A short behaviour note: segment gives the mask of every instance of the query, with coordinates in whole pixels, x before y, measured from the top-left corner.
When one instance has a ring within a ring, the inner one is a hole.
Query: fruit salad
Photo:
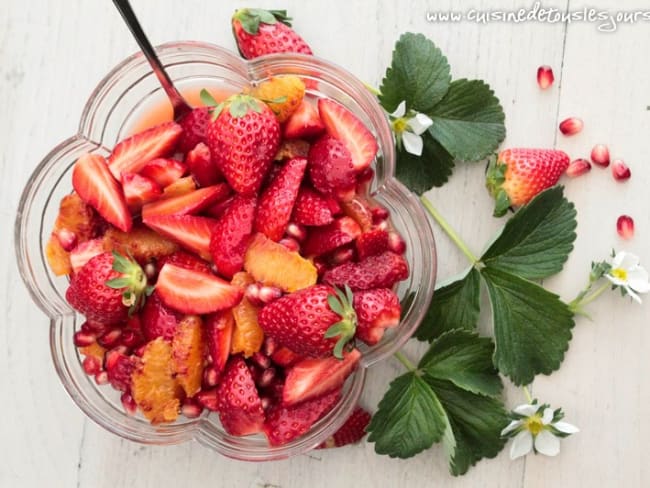
[[[86,319],[73,337],[87,374],[99,385],[109,384],[119,392],[126,413],[143,415],[152,424],[175,422],[181,415],[193,419],[206,410],[216,412],[225,431],[234,437],[264,433],[272,446],[282,445],[304,434],[340,401],[346,378],[356,369],[364,349],[381,341],[385,331],[399,324],[401,307],[394,287],[409,276],[405,242],[391,225],[389,212],[368,194],[378,145],[373,135],[356,115],[332,99],[311,97],[299,76],[277,76],[217,103],[205,96],[206,103],[178,121],[163,122],[118,142],[107,157],[95,152],[81,156],[72,167],[72,192],[63,198],[45,251],[52,273],[69,278],[66,301]]]

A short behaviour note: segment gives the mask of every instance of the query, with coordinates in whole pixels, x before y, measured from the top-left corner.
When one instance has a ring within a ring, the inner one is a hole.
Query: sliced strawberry
[[[326,197],[311,189],[303,186],[299,191],[294,206],[292,220],[299,224],[310,226],[320,226],[330,224],[334,219],[334,215],[340,212],[340,207],[334,198]]]
[[[322,443],[318,448],[327,448],[340,447],[359,442],[366,434],[366,428],[370,422],[372,416],[368,412],[361,407],[357,407],[341,427],[331,436]]]
[[[129,209],[132,213],[136,213],[140,211],[143,205],[159,199],[162,194],[162,190],[158,184],[151,179],[141,175],[132,173],[126,173],[122,172],[121,180],[125,198]]]
[[[114,349],[107,352],[105,356],[105,369],[107,373],[109,383],[116,389],[123,392],[129,391],[131,386],[131,376],[135,367],[135,363],[132,357],[123,354],[117,350]]]
[[[285,444],[301,436],[309,430],[313,425],[330,411],[338,402],[341,396],[341,390],[338,389],[319,397],[293,406],[277,405],[271,408],[264,424],[264,432],[271,446],[277,446]]]
[[[143,308],[141,315],[141,321],[142,331],[148,342],[162,336],[168,340],[172,339],[178,324],[184,315],[166,306],[162,301],[158,292],[155,290],[147,300]]]
[[[212,359],[212,367],[219,373],[223,372],[230,354],[232,337],[234,326],[234,319],[231,310],[224,311],[211,314],[206,318],[205,325],[208,349]]]
[[[223,200],[216,203],[205,209],[203,213],[205,215],[218,219],[222,217],[228,207],[230,206],[236,195],[230,195]]]
[[[188,250],[196,253],[202,258],[206,260],[211,260],[210,249],[210,238],[216,221],[210,218],[187,215],[157,215],[151,217],[144,221],[146,225],[160,234],[173,240]]]
[[[116,179],[120,179],[122,172],[138,173],[142,169],[153,159],[170,155],[173,151],[182,134],[183,130],[179,124],[170,121],[161,124],[127,138],[118,143],[113,150],[108,160],[109,169]]]
[[[385,329],[394,327],[398,325],[400,319],[401,309],[399,298],[392,290],[385,288],[378,288],[373,290],[361,291],[354,294],[353,304],[357,317],[357,325],[355,335],[364,342],[369,345],[373,345],[379,342],[383,335]]]
[[[158,261],[158,267],[162,268],[167,262],[184,268],[206,273],[212,273],[211,268],[209,263],[193,254],[182,251],[176,251],[169,255],[161,257]]]
[[[315,142],[311,147],[308,154],[309,166],[309,176],[315,188],[324,195],[334,196],[343,201],[349,200],[354,197],[356,186],[356,171],[351,154],[343,142],[325,134]]]
[[[156,216],[167,215],[177,215],[196,214],[219,201],[226,198],[230,191],[228,187],[224,182],[216,185],[198,189],[186,194],[165,199],[146,205],[142,208],[142,216],[145,223],[149,219]]]
[[[317,359],[307,358],[297,363],[288,370],[283,391],[283,404],[287,406],[315,398],[328,392],[339,389],[358,364],[361,354],[356,348],[345,354],[342,360],[332,357]]]
[[[293,208],[308,161],[304,158],[294,158],[287,162],[265,190],[260,197],[255,224],[255,230],[264,234],[271,240],[278,241],[284,236],[287,225],[290,219]]]
[[[156,286],[156,290],[164,304],[178,311],[189,314],[205,314],[230,308],[240,302],[244,292],[239,288],[213,275],[183,268],[173,264],[167,263],[160,270]]]
[[[181,178],[187,172],[187,167],[179,161],[169,158],[157,158],[152,160],[143,167],[139,174],[153,180],[162,188],[166,187]]]
[[[318,135],[324,131],[325,127],[322,122],[315,107],[310,103],[303,100],[296,110],[286,122],[284,126],[284,137],[288,139],[306,138],[307,139]]]
[[[243,436],[261,432],[265,418],[260,398],[248,366],[240,356],[235,356],[228,361],[225,372],[218,389],[218,407],[219,415],[222,425],[227,432],[232,435]]]
[[[103,239],[97,238],[86,241],[79,244],[71,251],[69,256],[73,272],[76,273],[91,259],[96,255],[101,254],[105,251],[104,246]]]
[[[285,368],[291,366],[303,358],[304,357],[292,351],[288,347],[281,346],[275,351],[271,354],[271,358],[274,363]]]
[[[213,185],[223,180],[223,176],[217,167],[212,161],[211,157],[210,150],[205,143],[200,143],[186,154],[185,162],[191,173],[201,187]]]
[[[178,143],[178,151],[186,153],[196,147],[197,144],[205,142],[207,127],[210,121],[209,107],[199,107],[194,109],[188,114],[178,121],[183,130],[183,133]]]
[[[341,287],[347,284],[353,291],[379,288],[390,288],[396,283],[407,278],[409,273],[408,264],[402,255],[391,252],[385,252],[378,255],[369,257],[357,263],[353,262],[342,264],[325,272],[322,279],[323,283]]]
[[[318,102],[318,109],[321,118],[329,135],[341,141],[346,147],[351,154],[354,167],[359,173],[369,166],[377,154],[378,146],[375,137],[355,115],[340,104],[330,99],[321,98]]]
[[[106,221],[123,231],[128,232],[132,226],[132,219],[121,188],[110,172],[104,157],[96,154],[85,154],[78,159],[73,169],[72,180],[73,187],[81,199],[96,210]]]
[[[318,256],[329,252],[343,245],[351,242],[361,234],[361,229],[354,219],[347,217],[343,217],[336,220],[327,226],[317,227],[311,230],[303,247],[303,254],[307,256]]]
[[[387,231],[383,229],[373,229],[360,235],[356,241],[356,247],[359,260],[363,260],[367,257],[383,253],[389,250],[389,235]]]

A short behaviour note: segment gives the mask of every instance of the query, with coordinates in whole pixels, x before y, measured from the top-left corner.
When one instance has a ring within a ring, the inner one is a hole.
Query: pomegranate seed
[[[617,228],[617,232],[622,238],[627,240],[631,239],[634,235],[634,222],[631,216],[626,215],[622,215],[618,217],[616,226]]]
[[[263,369],[268,369],[271,365],[271,359],[267,356],[259,352],[257,352],[253,354],[252,358],[253,362],[259,366]]]
[[[134,416],[137,410],[137,406],[135,401],[130,393],[125,392],[121,395],[120,399],[126,413],[130,416]]]
[[[629,168],[622,159],[617,159],[612,162],[612,173],[615,180],[619,181],[623,181],[628,180],[631,176],[631,172]]]
[[[196,418],[200,416],[204,408],[195,401],[195,400],[188,398],[183,403],[181,407],[181,413],[187,418]]]
[[[271,356],[275,351],[277,348],[277,343],[270,337],[266,337],[263,344],[262,349],[263,353],[267,356]]]
[[[217,385],[219,381],[219,374],[217,370],[213,367],[209,367],[204,370],[203,379],[204,384],[209,387],[213,387]]]
[[[261,286],[259,289],[259,294],[258,296],[260,301],[264,304],[268,304],[282,296],[282,290],[276,287],[272,286]]]
[[[328,270],[327,264],[321,256],[317,257],[313,259],[313,264],[317,270],[317,274],[320,276]]]
[[[270,386],[275,378],[276,374],[275,368],[269,367],[262,372],[258,377],[256,383],[258,387],[263,388]]]
[[[399,254],[403,254],[406,250],[406,243],[398,233],[394,232],[390,232],[388,237],[388,241],[389,249],[393,252]]]
[[[131,330],[126,330],[122,333],[121,340],[122,345],[130,349],[137,347],[142,343],[142,339],[135,331]]]
[[[102,334],[106,331],[107,327],[105,324],[99,322],[87,321],[82,324],[81,329],[86,332],[94,332],[98,334]]]
[[[371,211],[373,224],[377,224],[384,221],[388,219],[389,215],[389,214],[388,210],[383,207],[374,207]]]
[[[581,132],[584,126],[582,119],[575,117],[571,117],[564,120],[559,124],[559,128],[562,133],[567,136],[571,136]]]
[[[261,405],[264,411],[265,410],[266,411],[272,404],[272,402],[270,398],[266,396],[260,396]]]
[[[566,170],[566,175],[572,178],[580,176],[590,171],[591,169],[591,164],[585,159],[582,158],[572,161]]]
[[[353,260],[355,256],[355,251],[352,247],[348,247],[337,250],[333,253],[330,261],[332,265],[337,265],[346,263]]]
[[[213,274],[218,274],[218,266],[217,268],[216,264],[212,263],[210,266],[210,268]]]
[[[155,278],[157,274],[157,268],[155,264],[151,262],[150,262],[145,265],[144,270],[146,277],[151,280]]]
[[[108,380],[108,375],[106,371],[101,371],[95,374],[95,381],[97,385],[104,385],[108,383],[109,379]]]
[[[292,251],[298,252],[300,248],[300,246],[297,240],[291,237],[287,237],[280,240],[279,243],[287,248]]]
[[[607,167],[610,163],[610,157],[609,150],[607,146],[603,144],[598,144],[593,147],[591,154],[591,161],[596,164],[602,167]]]
[[[76,247],[77,243],[77,237],[75,233],[67,229],[63,228],[57,232],[57,237],[61,245],[66,252],[70,252]]]
[[[295,239],[299,242],[303,242],[307,236],[307,232],[304,226],[294,223],[290,223],[287,225],[286,232],[287,236]]]
[[[375,228],[381,230],[385,230],[387,231],[389,227],[388,222],[387,220],[383,220],[376,224]]]
[[[547,89],[553,84],[554,80],[554,76],[553,71],[551,67],[547,65],[543,65],[538,68],[537,73],[537,80],[539,87],[543,90]]]
[[[101,336],[96,341],[102,346],[109,349],[117,345],[120,339],[122,334],[122,330],[118,328],[114,328]]]
[[[134,350],[134,354],[139,357],[142,357],[144,353],[145,347],[146,349],[146,344],[144,344]]]
[[[91,355],[85,357],[82,363],[82,366],[86,374],[91,375],[95,375],[101,371],[101,363],[99,359],[95,356],[89,356]]]
[[[75,332],[73,340],[76,347],[81,347],[89,346],[95,343],[96,339],[96,334],[87,332],[82,330]]]
[[[245,293],[245,297],[254,305],[258,306],[262,306],[263,304],[260,299],[260,291],[261,285],[258,283],[252,283],[246,287]]]

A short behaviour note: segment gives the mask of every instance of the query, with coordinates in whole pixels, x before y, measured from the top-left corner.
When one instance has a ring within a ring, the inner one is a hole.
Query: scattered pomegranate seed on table
[[[634,234],[634,221],[632,217],[628,215],[622,215],[618,217],[616,226],[617,228],[617,233],[624,239],[629,240],[633,238]]]
[[[571,162],[565,173],[570,177],[573,178],[583,175],[587,173],[591,170],[591,164],[586,159],[580,158]]]
[[[582,119],[575,117],[569,117],[561,122],[559,125],[559,128],[562,133],[567,136],[572,136],[582,131],[584,126],[584,123]]]
[[[610,162],[610,157],[609,150],[607,146],[603,144],[596,144],[593,148],[590,156],[593,163],[599,166],[604,167],[609,166]]]
[[[612,162],[612,175],[616,181],[624,181],[628,180],[631,176],[631,172],[629,168],[622,159],[617,159]]]
[[[539,86],[542,90],[548,89],[554,82],[554,76],[553,71],[551,67],[547,65],[543,65],[538,68],[537,73],[537,82]]]

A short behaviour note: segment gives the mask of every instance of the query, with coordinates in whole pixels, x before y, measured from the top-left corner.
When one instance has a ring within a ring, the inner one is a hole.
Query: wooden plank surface
[[[62,388],[50,361],[46,319],[31,301],[19,278],[13,251],[12,228],[20,192],[36,164],[55,144],[74,133],[85,100],[104,73],[137,49],[110,2],[68,0],[64,2],[4,0],[0,20],[0,212],[3,234],[0,257],[0,379],[0,431],[5,439],[0,448],[0,486],[159,487],[163,486],[290,487],[496,486],[503,487],[582,486],[648,486],[650,474],[645,452],[650,448],[648,332],[648,308],[630,305],[611,293],[592,307],[594,323],[580,318],[562,371],[536,380],[532,390],[544,401],[563,406],[569,419],[583,431],[562,443],[562,454],[554,460],[538,456],[511,462],[505,450],[495,460],[483,461],[464,478],[451,478],[438,447],[409,460],[394,460],[375,455],[370,444],[312,454],[276,463],[252,464],[228,460],[195,443],[163,448],[145,446],[118,439],[84,418]],[[583,286],[591,259],[603,259],[613,247],[634,251],[650,265],[650,171],[648,167],[650,115],[649,22],[619,26],[615,33],[601,33],[593,23],[429,23],[426,10],[515,10],[532,4],[520,1],[315,1],[311,2],[262,0],[255,6],[288,9],[295,19],[295,26],[319,55],[345,67],[364,80],[378,85],[396,39],[403,31],[423,32],[437,43],[449,59],[455,77],[480,77],[490,83],[506,108],[507,146],[559,146],[577,157],[586,155],[595,142],[605,142],[632,167],[633,177],[627,184],[615,184],[607,172],[596,168],[587,177],[567,182],[567,194],[579,209],[579,234],[574,251],[563,273],[546,284],[568,300]],[[240,1],[208,1],[132,0],[153,43],[195,38],[236,49],[227,24],[234,9],[248,5]],[[427,194],[476,253],[502,223],[490,217],[491,202],[483,188],[482,165],[461,165],[448,186]],[[362,404],[374,409],[389,380],[401,371],[398,363],[389,361],[372,369]],[[465,268],[465,260],[436,228],[440,280]],[[637,236],[629,245],[617,239],[614,222],[620,213],[630,213],[637,221]],[[543,4],[574,12],[585,6],[616,12],[619,2],[560,0]],[[570,114],[584,118],[585,132],[572,140],[557,135],[557,122]],[[541,63],[554,66],[557,84],[547,92],[538,91],[534,72]],[[511,407],[524,400],[521,391],[508,386],[506,396]],[[625,2],[625,10],[649,8],[646,1]],[[417,357],[423,346],[409,343],[405,354]]]

